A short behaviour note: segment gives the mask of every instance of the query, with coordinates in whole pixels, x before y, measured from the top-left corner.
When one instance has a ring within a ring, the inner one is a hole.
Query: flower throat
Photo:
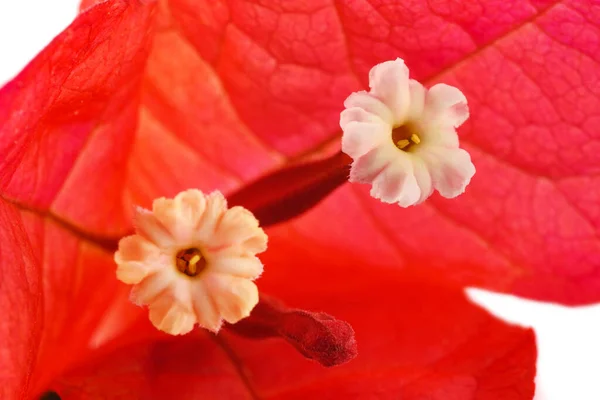
[[[409,151],[413,146],[418,145],[421,141],[417,129],[409,124],[405,124],[392,129],[392,140],[396,147],[401,150],[405,151]]]
[[[192,277],[196,276],[204,269],[206,265],[206,261],[199,249],[195,248],[191,248],[179,251],[176,256],[176,265],[178,270],[182,273],[188,276]]]

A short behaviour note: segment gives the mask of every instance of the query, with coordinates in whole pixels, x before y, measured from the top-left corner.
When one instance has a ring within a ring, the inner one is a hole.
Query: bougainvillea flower
[[[206,195],[198,190],[189,190],[178,194],[174,199],[159,198],[154,201],[152,211],[138,208],[135,217],[137,234],[121,239],[115,257],[118,279],[125,283],[135,285],[131,293],[131,298],[136,304],[149,306],[151,322],[160,330],[174,335],[187,333],[191,331],[195,323],[214,332],[218,332],[224,320],[230,323],[235,323],[248,316],[258,302],[258,289],[252,281],[262,273],[263,265],[255,255],[267,249],[267,237],[252,213],[239,205],[228,210],[226,200],[219,191]]]
[[[235,387],[217,376],[237,376],[247,367],[252,372],[253,390],[274,398],[294,390],[323,394],[347,385],[350,396],[380,389],[382,396],[404,389],[406,397],[460,395],[475,387],[482,388],[479,397],[498,398],[492,389],[510,391],[518,398],[531,398],[533,359],[517,354],[533,354],[531,335],[520,346],[498,345],[522,330],[507,327],[466,302],[460,291],[467,284],[572,304],[598,301],[600,255],[597,170],[597,94],[592,88],[598,80],[597,11],[589,1],[483,2],[392,2],[376,5],[365,2],[287,1],[283,3],[247,1],[110,1],[85,1],[85,11],[0,92],[0,192],[10,216],[2,225],[2,306],[24,308],[0,324],[2,371],[12,371],[1,382],[7,398],[37,394],[61,380],[77,394],[107,391],[190,390],[188,371],[198,372],[211,390]],[[245,194],[235,204],[259,204],[266,215],[270,205],[284,216],[276,192],[297,209],[318,203],[299,189],[310,188],[319,195],[331,191],[327,175],[315,168],[337,166],[326,158],[340,150],[339,117],[345,97],[368,86],[368,71],[376,64],[399,57],[405,60],[413,77],[429,88],[440,81],[458,88],[469,98],[470,118],[461,128],[461,144],[470,153],[479,172],[464,195],[449,201],[433,195],[425,204],[405,209],[378,203],[360,185],[344,185],[278,234],[269,232],[271,256],[286,255],[285,246],[301,246],[274,269],[260,278],[265,291],[301,308],[310,301],[324,311],[351,317],[362,350],[356,361],[326,373],[298,369],[292,380],[283,367],[272,372],[263,364],[267,353],[283,364],[290,358],[269,339],[257,346],[193,346],[193,336],[143,341],[123,312],[130,310],[126,290],[116,284],[110,244],[132,233],[133,205],[149,208],[153,199],[189,189],[220,190],[229,198],[237,190]],[[331,282],[381,276],[403,286],[367,285],[368,293],[354,280],[328,295]],[[248,183],[264,176],[282,186],[258,195]],[[296,265],[314,251],[345,263],[335,269],[326,261]],[[274,179],[282,168],[300,178],[296,183]],[[123,371],[118,387],[105,384],[116,371]],[[315,159],[306,176],[299,162]],[[471,347],[465,337],[491,340]],[[384,371],[398,374],[383,387]],[[173,354],[197,355],[185,363]],[[385,273],[417,277],[412,281]],[[518,383],[505,385],[492,376]],[[481,334],[481,325],[496,333]],[[356,301],[369,310],[359,313]],[[89,346],[100,352],[91,357]]]
[[[343,131],[342,150],[354,159],[350,173],[350,182],[372,183],[371,196],[387,203],[396,203],[404,207],[421,203],[429,197],[436,188],[443,197],[454,198],[463,192],[476,171],[466,150],[459,149],[459,140],[455,129],[468,119],[467,99],[457,88],[443,84],[438,84],[427,90],[418,82],[409,78],[409,71],[402,59],[398,59],[373,66],[369,74],[370,93],[363,91],[351,94],[344,103],[346,109],[341,113],[340,124]]]

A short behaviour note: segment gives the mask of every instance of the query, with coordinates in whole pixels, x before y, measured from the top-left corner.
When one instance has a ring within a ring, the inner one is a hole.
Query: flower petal
[[[129,261],[131,262],[122,263],[118,265],[116,273],[117,279],[124,283],[129,284],[136,284],[140,282],[149,275],[152,271],[148,266],[148,264],[142,262],[136,261]]]
[[[257,257],[245,255],[233,254],[226,254],[229,253],[236,253],[234,252],[219,253],[213,262],[210,262],[210,270],[218,273],[227,274],[248,279],[255,279],[259,277],[263,270],[263,265]]]
[[[221,192],[215,191],[206,196],[206,208],[201,218],[196,227],[195,239],[201,242],[210,243],[221,217],[227,211],[227,201]]]
[[[415,178],[411,155],[403,155],[398,156],[393,162],[389,163],[385,169],[372,181],[371,196],[386,203],[397,203],[404,208],[415,204],[419,201],[421,194],[421,190]]]
[[[247,279],[224,274],[212,273],[205,278],[207,286],[213,300],[220,314],[224,320],[230,323],[235,323],[249,315],[258,302],[258,289],[254,283]]]
[[[194,311],[196,315],[197,321],[200,326],[215,333],[219,331],[223,323],[222,318],[212,294],[210,283],[205,280],[201,280],[194,283],[192,293],[192,302]]]
[[[140,207],[136,207],[134,218],[134,223],[137,233],[157,246],[163,248],[171,246],[176,242],[169,229],[162,224],[151,211]]]
[[[413,169],[414,175],[421,192],[420,196],[418,200],[415,204],[419,204],[423,202],[430,197],[434,190],[434,188],[431,175],[429,171],[426,163],[419,157],[413,157]]]
[[[340,126],[343,130],[347,124],[353,122],[381,123],[383,124],[386,123],[381,117],[362,108],[358,107],[351,107],[343,110],[340,115]]]
[[[375,122],[376,123],[358,122],[349,122],[344,126],[342,138],[342,151],[353,158],[357,158],[362,156],[381,145],[386,140],[391,140],[391,127],[387,124]]]
[[[204,195],[200,190],[190,189],[180,193],[172,199],[162,198],[154,200],[153,205],[153,212],[158,221],[160,221],[172,235],[175,241],[180,243],[193,241],[196,228],[201,219],[206,208],[206,200]]]
[[[447,126],[458,127],[464,123],[469,117],[469,111],[466,98],[462,92],[457,88],[446,84],[436,84],[428,90],[425,102],[425,111],[429,118],[434,118],[439,126]]]
[[[409,83],[410,103],[406,118],[408,120],[418,120],[421,116],[423,112],[425,105],[425,100],[427,91],[420,82],[410,78]]]
[[[175,302],[167,295],[163,295],[149,306],[149,319],[156,328],[171,335],[181,335],[191,332],[196,321],[196,317],[193,313],[182,306],[180,302]]]
[[[394,121],[394,125],[404,123],[410,106],[409,77],[409,71],[402,59],[398,58],[396,60],[384,62],[376,65],[372,68],[369,74],[369,84],[371,89],[370,93],[387,105],[392,112]]]
[[[121,281],[128,284],[134,284],[138,283],[148,275],[155,270],[156,260],[160,259],[160,251],[155,245],[138,235],[132,235],[119,240],[119,249],[115,254],[114,258],[117,265],[117,278]]]
[[[422,120],[417,124],[423,133],[421,137],[423,145],[419,148],[415,149],[415,154],[419,154],[423,151],[426,151],[426,147],[433,146],[441,146],[454,149],[459,147],[459,138],[456,129],[450,126],[439,126],[435,120],[428,120],[424,121]]]
[[[475,173],[475,168],[471,160],[469,153],[462,149],[449,149],[442,147],[431,147],[422,153],[423,158],[427,164],[435,189],[437,189],[443,197],[449,198],[453,198],[463,193],[466,187]]]
[[[377,148],[358,158],[353,163],[350,171],[349,180],[351,182],[364,183],[371,183],[383,170],[388,164],[392,162],[397,155],[397,150],[390,141],[390,149],[383,149]]]
[[[156,299],[167,291],[171,292],[171,286],[173,285],[175,276],[172,274],[161,271],[152,274],[143,279],[143,280],[132,288],[130,297],[131,301],[138,305],[149,305],[155,301]]]
[[[209,246],[217,247],[221,247],[225,246],[238,248],[244,253],[249,252],[253,254],[264,252],[267,248],[268,239],[265,233],[259,226],[259,222],[251,212],[245,208],[237,206],[226,211],[216,227],[214,235],[208,241]]]
[[[365,91],[351,93],[344,102],[345,109],[360,108],[371,114],[377,116],[390,125],[394,123],[394,117],[389,107],[380,100]]]

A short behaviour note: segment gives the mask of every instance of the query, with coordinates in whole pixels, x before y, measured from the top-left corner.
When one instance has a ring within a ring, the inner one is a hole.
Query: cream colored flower
[[[452,198],[462,194],[476,171],[468,153],[460,148],[456,130],[469,116],[467,101],[462,92],[456,88],[445,84],[437,84],[427,90],[418,82],[409,78],[409,71],[401,58],[377,65],[371,69],[369,76],[370,90],[351,94],[344,103],[346,108],[341,114],[340,125],[343,131],[342,150],[354,159],[350,174],[350,182],[368,183],[372,185],[371,195],[387,203],[397,203],[403,207],[418,204],[427,199],[436,188],[443,197]]]
[[[267,249],[267,237],[250,211],[238,206],[228,209],[226,201],[220,191],[206,195],[198,190],[188,190],[178,194],[174,199],[158,198],[153,203],[152,211],[138,207],[135,217],[136,234],[122,239],[114,258],[117,264],[117,278],[125,283],[134,285],[130,297],[135,304],[149,306],[149,318],[156,328],[173,335],[189,333],[195,324],[215,332],[219,330],[223,321],[234,323],[248,316],[258,301],[258,289],[252,281],[262,273],[263,265],[255,255]]]

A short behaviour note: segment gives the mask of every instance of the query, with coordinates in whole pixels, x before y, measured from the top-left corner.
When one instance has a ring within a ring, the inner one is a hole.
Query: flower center
[[[419,144],[421,140],[418,134],[418,131],[414,125],[410,124],[406,124],[396,127],[392,131],[392,140],[398,149],[405,151],[409,151],[414,146]]]
[[[206,261],[199,249],[195,248],[191,248],[179,251],[176,256],[176,265],[178,270],[182,273],[191,277],[197,276],[206,266]]]

